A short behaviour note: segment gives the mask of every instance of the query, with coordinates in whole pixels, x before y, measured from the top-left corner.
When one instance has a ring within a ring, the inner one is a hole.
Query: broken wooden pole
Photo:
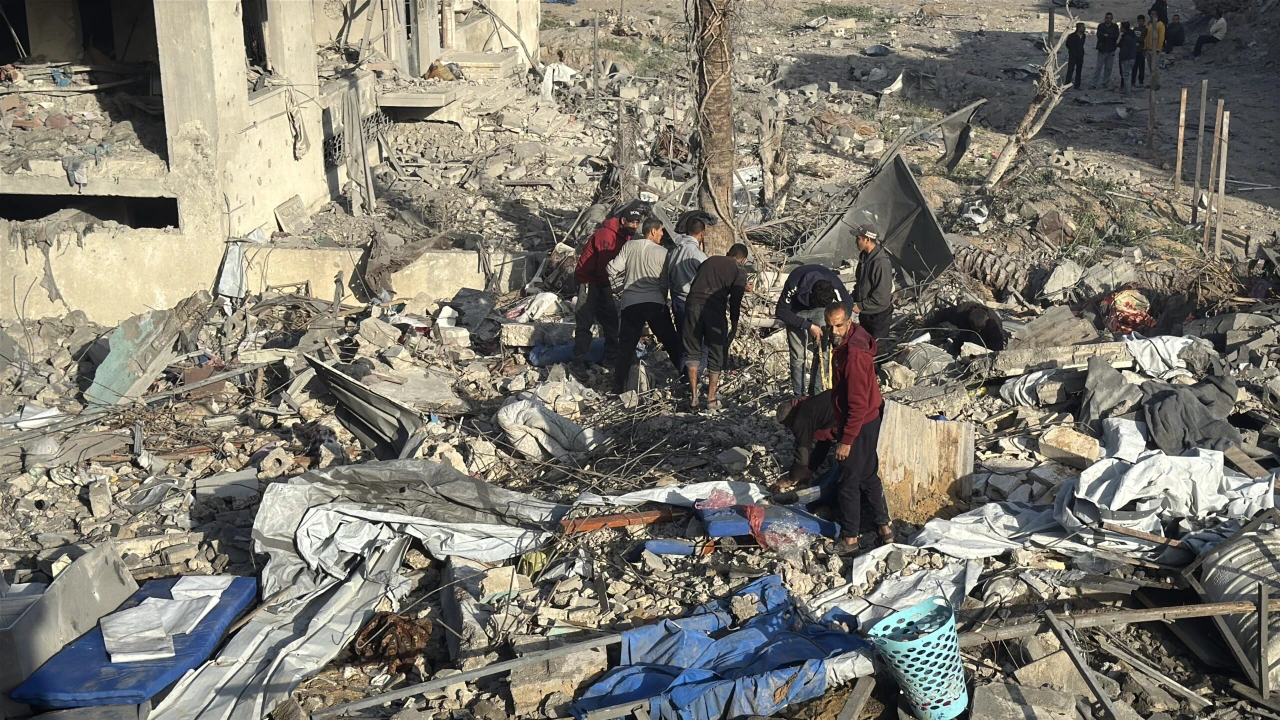
[[[608,528],[614,529],[633,526],[646,525],[673,520],[674,515],[670,507],[658,510],[569,519],[562,520],[560,524],[563,532],[567,534],[583,533]]]
[[[1103,530],[1154,543],[1171,547],[1180,548],[1184,548],[1187,546],[1182,541],[1136,530],[1106,522],[1101,522],[1100,526]]]
[[[707,227],[704,238],[705,252],[710,256],[725,254],[734,240],[734,223],[732,203],[733,185],[736,168],[736,151],[734,137],[731,68],[732,64],[731,29],[732,0],[698,0],[693,3],[696,59],[695,63],[697,128],[700,140],[698,162],[699,183],[698,202],[701,209],[719,219],[715,225]]]
[[[1198,207],[1202,168],[1202,157],[1204,141],[1204,134],[1207,105],[1207,99],[1208,79],[1203,79],[1201,85],[1200,111],[1197,141],[1196,167],[1192,198],[1191,222],[1194,226],[1198,216]]]
[[[1177,147],[1175,169],[1175,193],[1180,195],[1182,184],[1182,179],[1183,157],[1185,134],[1185,116],[1187,101],[1187,89],[1183,88],[1181,92],[1179,118]]]
[[[1222,113],[1221,148],[1219,158],[1217,205],[1215,224],[1216,228],[1214,246],[1214,258],[1221,258],[1223,233],[1223,219],[1225,204],[1225,196],[1227,169],[1227,158],[1229,139],[1229,127],[1230,111]]]
[[[601,64],[599,54],[599,11],[594,13],[593,26],[593,72],[594,94],[594,100],[599,103],[600,97],[600,84]]]
[[[1113,720],[1119,720],[1118,714],[1111,702],[1109,694],[1101,686],[1087,660],[1073,639],[1052,611],[1046,610],[1044,614],[1053,632],[1058,638],[1077,670],[1104,711]]]
[[[862,711],[872,692],[876,683],[874,676],[865,676],[858,678],[844,705],[835,720],[860,720]]]
[[[1143,622],[1159,622],[1197,617],[1206,617],[1257,612],[1258,606],[1256,602],[1246,600],[1160,608],[1103,612],[1058,617],[1062,623],[1075,629],[1135,624]],[[962,649],[1030,636],[1050,631],[1048,624],[1040,620],[978,631],[965,632],[960,635],[959,644]],[[1280,611],[1280,600],[1272,599],[1269,604],[1269,611]]]
[[[1217,107],[1208,176],[1205,190],[1206,200],[1206,213],[1202,244],[1202,249],[1205,255],[1209,255],[1209,234],[1212,221],[1213,195],[1214,182],[1219,148],[1219,134],[1222,124],[1222,118],[1224,110],[1224,99],[1219,97]],[[1199,199],[1197,197],[1196,202],[1198,206]]]
[[[1268,647],[1269,639],[1269,617],[1270,613],[1269,600],[1269,586],[1264,582],[1259,582],[1258,587],[1259,626],[1258,641],[1259,645],[1258,662],[1259,693],[1263,699],[1270,699],[1270,674],[1271,666]]]
[[[1154,149],[1155,88],[1154,84],[1149,87],[1148,98],[1149,103],[1148,122],[1148,131],[1147,144],[1149,149]]]

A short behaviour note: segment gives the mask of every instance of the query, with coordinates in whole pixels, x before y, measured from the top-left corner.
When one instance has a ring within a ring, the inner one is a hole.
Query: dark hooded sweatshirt
[[[844,340],[835,350],[833,361],[833,379],[832,402],[835,410],[838,441],[843,444],[852,445],[864,425],[879,416],[884,401],[878,386],[874,362],[877,346],[875,339],[859,324],[851,327]]]

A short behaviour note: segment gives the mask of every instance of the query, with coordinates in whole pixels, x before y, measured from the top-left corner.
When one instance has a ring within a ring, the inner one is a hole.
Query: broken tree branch
[[[984,189],[990,191],[996,186],[1012,164],[1019,151],[1042,130],[1050,115],[1060,102],[1066,89],[1059,78],[1058,53],[1069,34],[1063,33],[1046,52],[1047,56],[1036,85],[1036,93],[1024,117],[1015,131],[1005,145],[984,182]]]

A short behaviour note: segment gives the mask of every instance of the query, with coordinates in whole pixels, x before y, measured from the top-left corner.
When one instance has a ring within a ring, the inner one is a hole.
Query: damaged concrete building
[[[12,30],[0,43],[5,85],[0,101],[4,116],[0,155],[0,236],[0,284],[11,290],[0,303],[0,317],[48,317],[79,309],[97,322],[114,323],[152,307],[166,307],[215,281],[230,239],[259,236],[264,242],[249,254],[249,292],[287,282],[329,286],[339,272],[352,279],[359,254],[294,236],[277,247],[272,243],[318,208],[342,196],[348,177],[346,127],[357,116],[367,137],[359,144],[371,166],[383,160],[376,130],[389,113],[417,117],[455,101],[452,92],[412,86],[388,93],[379,88],[378,75],[392,69],[420,79],[434,61],[481,64],[511,75],[529,66],[521,45],[537,49],[539,13],[537,0],[489,0],[480,14],[469,1],[341,3],[335,0],[29,1],[4,4]],[[442,296],[484,282],[473,252],[446,252],[419,259],[432,277],[443,278]]]

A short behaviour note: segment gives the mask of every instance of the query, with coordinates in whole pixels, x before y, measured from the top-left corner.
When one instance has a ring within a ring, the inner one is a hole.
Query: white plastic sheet
[[[1052,378],[1056,371],[1051,369],[1032,372],[1006,381],[1000,388],[1000,395],[1003,400],[1011,405],[1017,406],[1034,407],[1040,405],[1037,393],[1038,388],[1046,383]]]
[[[921,552],[920,548],[899,544],[880,547],[854,558],[850,570],[851,582],[815,597],[810,604],[810,609],[816,614],[826,617],[837,612],[843,612],[856,617],[864,627],[900,610],[910,607],[930,597],[943,596],[957,608],[977,584],[982,568],[982,562],[957,560],[949,562],[941,569],[924,570],[908,576],[885,575],[873,591],[862,597],[849,597],[849,592],[853,587],[865,584],[878,563],[895,550],[908,555],[915,555]]]
[[[1212,347],[1208,342],[1200,338],[1172,336],[1160,336],[1153,338],[1146,338],[1139,334],[1135,333],[1124,337],[1124,342],[1140,370],[1153,377],[1167,380],[1178,375],[1189,375],[1186,364],[1179,355],[1187,348],[1197,343]]]
[[[605,436],[601,431],[591,428],[584,428],[551,410],[539,401],[513,399],[501,408],[496,415],[497,422],[518,452],[530,459],[563,458],[576,453],[587,453],[604,441]]]
[[[701,483],[664,487],[657,487],[614,496],[603,496],[591,493],[584,493],[577,498],[574,505],[609,506],[638,506],[649,502],[653,502],[683,507],[691,507],[697,502],[708,498],[717,490],[723,490],[733,495],[736,504],[759,504],[769,495],[763,486],[752,483],[732,481],[710,481]]]

